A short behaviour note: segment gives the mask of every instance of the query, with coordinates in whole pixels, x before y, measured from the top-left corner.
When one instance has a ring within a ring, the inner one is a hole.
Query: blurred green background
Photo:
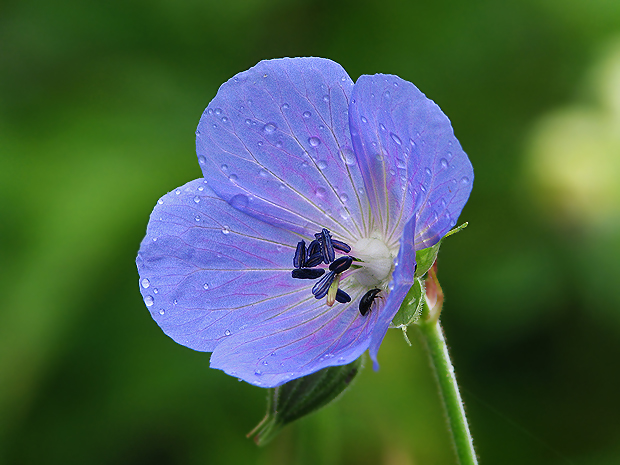
[[[177,345],[159,330],[142,303],[134,261],[152,207],[162,194],[200,175],[194,149],[194,132],[200,115],[222,82],[262,59],[286,56],[324,56],[341,63],[354,80],[361,74],[391,73],[413,82],[444,109],[475,168],[474,191],[460,219],[471,226],[445,243],[439,258],[439,276],[446,294],[443,320],[482,464],[620,464],[620,406],[618,364],[620,352],[620,2],[613,0],[463,0],[449,1],[303,0],[154,1],[134,0],[5,0],[0,7],[0,334],[0,462],[10,464],[454,464],[432,375],[414,332],[410,349],[397,330],[389,333],[380,353],[381,371],[366,368],[351,391],[338,402],[288,428],[274,443],[260,450],[244,436],[264,415],[265,392],[207,367],[209,356]]]

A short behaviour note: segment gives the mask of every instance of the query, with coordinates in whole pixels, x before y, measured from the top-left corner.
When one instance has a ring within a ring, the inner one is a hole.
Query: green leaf
[[[337,398],[347,389],[362,367],[362,356],[353,362],[347,365],[328,367],[310,375],[294,380],[277,387],[268,390],[268,407],[266,417],[247,436],[253,436],[256,443],[260,446],[267,444],[277,435],[284,426],[325,406]]]
[[[422,307],[422,297],[424,294],[424,285],[421,279],[417,278],[406,296],[400,308],[392,321],[392,325],[395,327],[405,327],[415,322],[419,318]]]

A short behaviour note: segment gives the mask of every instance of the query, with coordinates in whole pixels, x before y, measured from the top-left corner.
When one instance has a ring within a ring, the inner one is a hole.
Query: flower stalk
[[[428,272],[426,280],[426,297],[423,301],[423,310],[421,318],[415,323],[421,336],[428,354],[430,363],[436,378],[449,429],[459,465],[477,465],[477,460],[463,402],[461,397],[456,379],[454,368],[451,361],[444,333],[440,323],[439,318],[443,303],[443,292],[437,279],[435,263]]]

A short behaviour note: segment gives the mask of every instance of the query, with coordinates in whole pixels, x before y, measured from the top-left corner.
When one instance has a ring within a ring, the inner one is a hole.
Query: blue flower
[[[350,363],[368,349],[376,367],[377,351],[393,318],[414,280],[416,250],[435,245],[455,223],[471,192],[474,172],[444,113],[412,84],[392,75],[362,75],[355,84],[339,64],[320,57],[267,60],[225,82],[201,117],[196,134],[198,160],[204,176],[163,196],[153,210],[137,259],[141,291],[148,310],[164,332],[178,343],[199,351],[213,352],[210,365],[257,386],[272,387],[330,366]]]

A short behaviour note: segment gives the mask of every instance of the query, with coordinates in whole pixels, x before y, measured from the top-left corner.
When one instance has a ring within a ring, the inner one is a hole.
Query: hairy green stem
[[[477,458],[474,450],[472,437],[470,433],[463,402],[461,398],[455,375],[453,366],[450,359],[444,334],[438,319],[432,319],[428,321],[420,322],[416,326],[421,334],[429,355],[430,361],[438,383],[440,396],[444,406],[450,432],[452,437],[459,465],[477,465]]]

